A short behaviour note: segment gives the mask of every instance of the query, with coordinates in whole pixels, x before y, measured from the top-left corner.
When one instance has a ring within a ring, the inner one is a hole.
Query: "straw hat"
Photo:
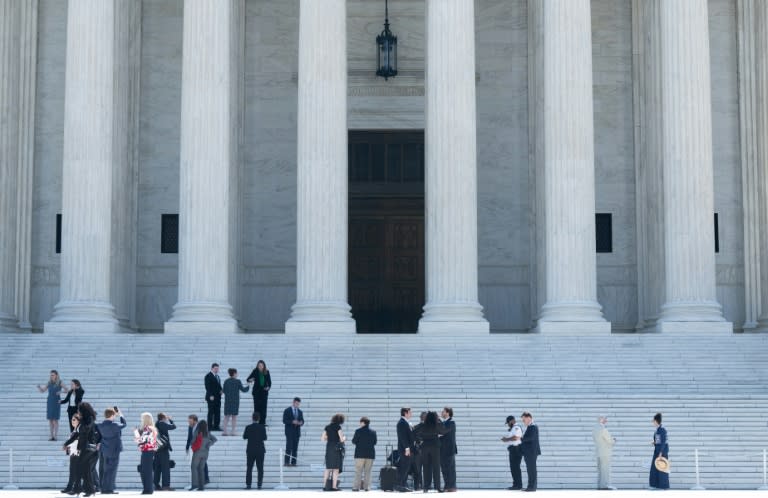
[[[654,463],[656,469],[661,472],[669,473],[670,469],[670,464],[668,459],[662,456],[658,456]]]

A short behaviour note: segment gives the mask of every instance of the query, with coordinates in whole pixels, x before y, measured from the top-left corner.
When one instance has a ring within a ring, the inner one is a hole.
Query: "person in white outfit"
[[[598,489],[605,490],[617,489],[610,484],[611,463],[613,447],[616,441],[611,435],[606,427],[607,423],[607,417],[603,416],[599,416],[597,425],[593,430],[593,436],[597,458],[598,476]]]

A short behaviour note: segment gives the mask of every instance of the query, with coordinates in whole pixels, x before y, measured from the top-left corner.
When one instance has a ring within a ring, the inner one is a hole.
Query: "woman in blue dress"
[[[669,473],[658,471],[655,465],[656,459],[660,456],[667,458],[669,450],[667,433],[666,429],[662,426],[662,414],[658,413],[653,417],[653,422],[656,427],[656,430],[652,444],[654,447],[654,452],[650,470],[649,482],[650,488],[663,489],[669,489]]]
[[[46,417],[48,421],[50,434],[49,441],[56,441],[57,437],[60,416],[61,412],[60,405],[60,394],[67,391],[63,384],[57,371],[51,370],[49,379],[47,385],[38,385],[37,388],[41,393],[47,391],[48,395],[47,400],[47,413]]]

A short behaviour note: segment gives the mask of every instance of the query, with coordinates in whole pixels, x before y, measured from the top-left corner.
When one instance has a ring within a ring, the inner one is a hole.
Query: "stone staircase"
[[[68,431],[63,415],[58,443],[48,442],[44,396],[34,386],[45,381],[49,370],[55,367],[65,380],[80,378],[89,400],[101,415],[106,406],[119,405],[128,418],[129,428],[137,424],[142,411],[171,413],[180,429],[171,433],[177,467],[172,473],[172,485],[179,488],[189,484],[188,460],[184,453],[187,414],[196,413],[204,420],[203,377],[214,360],[221,364],[224,379],[227,367],[237,367],[243,380],[259,359],[265,359],[274,379],[269,404],[265,488],[277,485],[279,477],[278,452],[285,446],[280,414],[295,395],[302,397],[306,422],[299,449],[299,467],[285,469],[285,482],[292,488],[320,488],[325,444],[320,441],[321,431],[335,412],[346,414],[345,433],[351,436],[361,415],[369,416],[379,439],[375,476],[384,462],[384,444],[396,442],[395,427],[401,405],[413,407],[414,412],[451,406],[455,412],[458,449],[457,464],[459,488],[502,488],[510,485],[506,451],[500,440],[506,415],[531,410],[540,428],[542,452],[539,462],[540,488],[592,488],[596,477],[591,431],[599,414],[608,415],[610,432],[618,439],[613,462],[613,484],[621,488],[645,488],[651,457],[652,415],[661,410],[670,438],[673,488],[686,488],[695,485],[694,450],[700,450],[701,483],[708,488],[754,489],[762,484],[762,450],[768,448],[768,334],[662,336],[653,334],[614,334],[606,338],[495,334],[473,337],[406,335],[364,335],[309,338],[270,334],[169,336],[160,334],[57,336],[49,334],[8,334],[0,336],[0,362],[6,371],[0,413],[0,485],[8,483],[8,449],[14,450],[14,482],[23,488],[60,488],[67,480],[67,460],[59,448]],[[246,447],[241,437],[220,437],[210,454],[211,489],[243,488]],[[117,488],[135,489],[141,486],[136,468],[139,455],[126,428]],[[249,394],[242,393],[239,428],[242,432],[253,404]],[[349,444],[343,486],[350,487],[353,447]]]

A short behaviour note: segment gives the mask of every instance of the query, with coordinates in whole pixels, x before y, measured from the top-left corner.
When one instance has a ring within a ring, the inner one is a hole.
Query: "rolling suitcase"
[[[380,490],[385,491],[393,491],[397,482],[397,470],[390,462],[389,458],[386,458],[385,466],[381,468],[379,479],[380,483],[379,484]],[[385,454],[388,456],[392,454],[392,446],[385,446]]]

